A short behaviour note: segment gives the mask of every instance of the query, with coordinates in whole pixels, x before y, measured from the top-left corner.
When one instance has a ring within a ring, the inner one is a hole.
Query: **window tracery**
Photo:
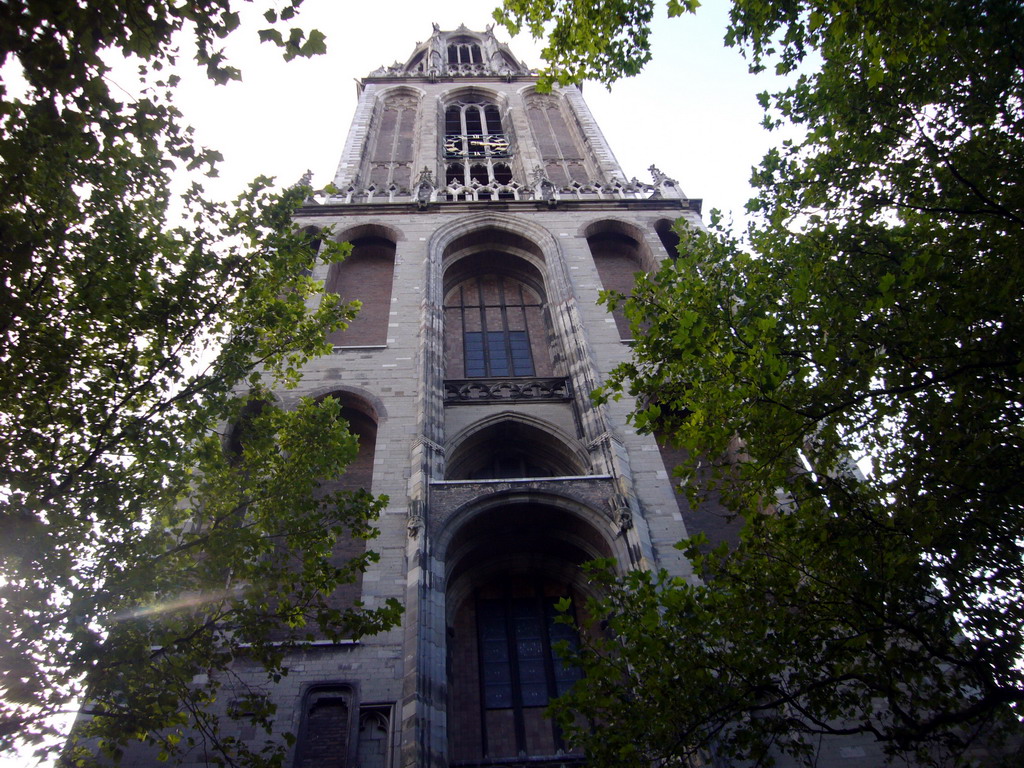
[[[395,94],[387,98],[382,106],[373,151],[371,155],[368,185],[382,191],[394,186],[399,192],[407,193],[411,186],[415,130],[418,101],[413,95]]]
[[[448,46],[448,62],[450,66],[455,66],[463,64],[481,64],[482,60],[480,44],[474,43],[466,43],[453,43]]]
[[[492,274],[473,277],[463,281],[449,292],[445,307],[447,334],[453,343],[457,343],[453,337],[456,330],[461,334],[461,350],[457,350],[453,364],[462,363],[462,378],[515,377],[536,375],[536,369],[531,339],[543,326],[543,303],[539,295],[521,282],[510,277]]]
[[[497,106],[482,99],[467,99],[450,105],[445,110],[445,128],[443,146],[446,185],[450,187],[491,188],[477,193],[477,199],[489,199],[493,191],[502,192],[496,186],[508,186],[512,180],[512,172],[507,160],[511,155],[510,143],[503,129],[500,112]]]
[[[569,187],[574,183],[587,184],[589,180],[583,152],[575,138],[576,134],[566,121],[557,98],[549,94],[532,93],[526,97],[525,104],[531,130],[544,161],[543,173],[556,187],[563,189]]]

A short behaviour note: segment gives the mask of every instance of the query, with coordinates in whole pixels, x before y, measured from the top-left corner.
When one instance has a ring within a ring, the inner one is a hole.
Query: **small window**
[[[474,165],[471,167],[470,174],[471,180],[476,181],[483,185],[485,185],[489,183],[487,168],[483,165]]]
[[[500,184],[506,185],[512,182],[512,174],[511,169],[506,163],[496,163],[493,168],[495,180]]]
[[[452,163],[447,166],[446,171],[446,185],[461,185],[465,183],[464,168],[462,164],[456,163]]]

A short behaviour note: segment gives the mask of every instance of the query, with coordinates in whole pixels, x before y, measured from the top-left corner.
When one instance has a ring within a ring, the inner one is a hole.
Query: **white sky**
[[[229,59],[243,70],[243,82],[218,87],[208,84],[200,72],[186,78],[178,104],[205,144],[224,152],[222,195],[233,194],[255,175],[267,173],[286,185],[297,181],[307,168],[314,172],[313,186],[319,187],[332,180],[356,103],[356,80],[381,65],[408,59],[416,43],[429,37],[434,20],[444,29],[454,29],[461,23],[479,31],[490,22],[491,1],[451,0],[436,4],[404,0],[375,3],[341,3],[336,0],[306,0],[296,25],[318,28],[328,36],[328,54],[284,64],[273,46],[253,43],[262,18],[252,12],[228,45]],[[610,93],[594,82],[584,86],[584,95],[627,176],[650,182],[648,168],[652,163],[678,181],[689,196],[704,199],[705,218],[711,207],[740,212],[749,195],[750,169],[777,138],[760,129],[761,110],[754,97],[758,91],[776,87],[768,76],[751,77],[738,51],[722,46],[728,3],[723,0],[709,0],[696,16],[669,20],[660,8],[653,38],[654,60],[639,78],[618,83]],[[540,66],[539,45],[523,34],[513,40],[499,27],[496,35],[530,66]]]
[[[446,31],[464,23],[471,29],[483,30],[496,0],[446,0],[435,5],[418,0],[350,3],[337,0],[306,0],[295,26],[320,29],[327,35],[328,54],[285,64],[273,45],[258,45],[256,31],[265,24],[257,12],[243,14],[243,28],[227,42],[229,61],[243,70],[243,82],[216,87],[207,82],[202,72],[185,69],[177,104],[204,144],[219,150],[226,156],[215,190],[225,197],[233,197],[257,174],[271,175],[286,185],[296,182],[308,168],[313,171],[315,188],[332,180],[356,104],[356,81],[381,65],[407,60],[417,42],[428,38],[435,20]],[[748,184],[751,168],[780,136],[764,133],[755,93],[781,87],[768,76],[751,77],[739,53],[722,45],[729,2],[708,0],[695,17],[668,20],[660,8],[653,35],[654,60],[640,77],[617,84],[610,93],[597,83],[584,86],[584,96],[626,174],[650,182],[648,168],[652,163],[677,180],[690,197],[703,198],[705,215],[713,206],[739,215],[750,193]],[[538,45],[524,35],[510,41],[504,30],[497,29],[498,40],[509,43],[514,54],[533,68],[541,64]],[[0,768],[20,768],[33,762],[24,755],[0,756]],[[130,75],[122,85],[131,93]]]

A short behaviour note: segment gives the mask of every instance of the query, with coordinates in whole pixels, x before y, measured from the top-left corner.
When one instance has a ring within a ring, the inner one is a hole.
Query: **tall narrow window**
[[[374,146],[370,159],[369,182],[379,190],[384,190],[393,185],[401,192],[407,192],[411,186],[411,180],[417,105],[417,99],[412,95],[396,94],[388,97],[382,106],[377,122]]]
[[[503,184],[511,182],[511,175],[507,162],[498,162],[510,156],[510,144],[504,133],[498,107],[481,99],[468,99],[448,106],[445,112],[445,133],[443,151],[446,163],[445,179],[449,185],[471,185],[474,181],[482,186],[496,181]]]
[[[557,622],[556,601],[573,593],[567,585],[513,575],[478,589],[474,598],[455,617],[453,655],[463,663],[451,671],[455,716],[468,718],[462,723],[463,734],[456,734],[452,740],[455,760],[497,760],[525,756],[535,758],[563,755],[570,750],[556,723],[544,716],[549,702],[569,689],[582,676],[579,669],[564,662],[557,651],[562,640],[571,648],[578,646],[579,638],[575,627]]]
[[[543,158],[545,175],[558,187],[565,187],[574,182],[587,184],[589,177],[577,131],[571,129],[564,116],[558,97],[548,94],[540,94],[532,93],[526,99],[526,111],[534,138]]]

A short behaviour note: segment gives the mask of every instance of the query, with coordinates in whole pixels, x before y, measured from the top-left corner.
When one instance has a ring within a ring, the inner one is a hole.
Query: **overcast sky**
[[[384,63],[405,62],[417,43],[430,36],[432,21],[447,30],[462,24],[479,31],[490,22],[490,0],[449,0],[437,4],[400,0],[371,3],[340,3],[335,0],[305,0],[297,25],[318,28],[327,35],[327,55],[284,64],[272,46],[253,43],[262,20],[255,12],[245,18],[244,27],[228,42],[229,59],[243,70],[244,82],[217,87],[207,84],[200,72],[186,78],[178,103],[204,143],[225,153],[221,190],[232,193],[257,174],[269,174],[290,185],[308,169],[314,171],[314,187],[332,180],[357,100],[355,81]],[[610,93],[594,82],[584,85],[584,95],[627,176],[650,181],[648,168],[652,163],[679,182],[688,196],[704,199],[704,210],[741,211],[749,195],[750,170],[777,137],[760,129],[761,111],[754,94],[774,86],[769,76],[751,77],[739,53],[722,45],[728,4],[720,0],[709,0],[696,16],[669,20],[660,8],[653,38],[654,60],[640,77],[616,84]],[[530,66],[540,66],[539,45],[523,34],[513,40],[499,27],[497,37]]]

